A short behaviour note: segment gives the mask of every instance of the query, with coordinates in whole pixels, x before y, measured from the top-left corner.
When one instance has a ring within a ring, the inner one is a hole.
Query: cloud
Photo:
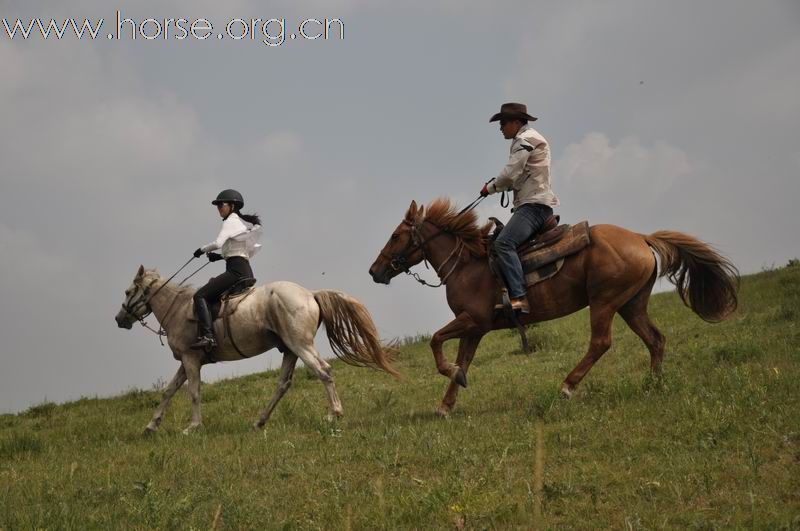
[[[301,136],[297,133],[285,131],[266,134],[251,147],[251,152],[259,158],[266,157],[275,161],[290,161],[296,158],[301,153],[303,146],[303,141]]]
[[[72,187],[101,187],[134,179],[138,182],[151,182],[165,177],[186,179],[213,161],[215,151],[201,135],[197,110],[167,91],[154,96],[142,94],[140,83],[131,83],[129,73],[108,58],[91,49],[80,50],[70,67],[80,72],[54,85],[54,78],[73,43],[51,50],[49,46],[10,47],[4,51],[11,64],[18,64],[12,84],[4,89],[8,96],[0,102],[4,125],[0,133],[0,153],[7,179],[46,182],[61,178],[68,178]]]
[[[46,244],[39,239],[35,233],[24,228],[14,228],[0,223],[0,248],[6,258],[0,262],[0,278],[5,279],[0,285],[0,293],[17,301],[24,298],[39,300],[40,296],[32,287],[48,284],[57,278],[64,278],[65,273],[73,280],[49,292],[48,299],[58,298],[62,300],[67,299],[75,294],[86,285],[85,278],[77,278],[78,266],[72,259],[48,248]]]
[[[747,124],[752,125],[759,124],[784,127],[788,125],[797,128],[796,118],[800,115],[800,100],[797,96],[797,90],[800,85],[800,35],[778,42],[770,49],[744,57],[738,62],[731,66],[712,73],[701,83],[696,84],[688,95],[694,102],[702,102],[705,107],[713,111],[716,122],[725,121],[733,125]]]
[[[548,6],[541,10],[532,4],[522,9],[521,16],[526,11],[529,17],[523,16],[519,18],[536,20],[535,29],[520,32],[517,49],[511,52],[515,57],[514,64],[503,84],[505,96],[510,101],[528,101],[529,105],[535,103],[522,96],[528,94],[542,104],[559,99],[558,95],[574,90],[573,80],[587,71],[582,68],[591,52],[592,30],[603,30],[604,26],[618,19],[615,11],[604,5],[583,2],[579,8],[565,8]]]
[[[8,16],[113,16],[116,9],[140,21],[146,16],[207,17],[217,25],[230,17],[341,16],[347,26],[345,43],[287,46],[273,53],[226,43],[101,42],[0,42],[0,157],[5,205],[0,214],[0,244],[14,250],[3,264],[0,291],[26,296],[24,305],[7,302],[0,330],[6,352],[21,352],[5,380],[26,381],[25,400],[114,391],[151,382],[174,370],[174,361],[150,334],[116,331],[111,319],[139,262],[171,275],[195,248],[215,235],[220,222],[209,202],[224,187],[245,192],[247,206],[265,219],[265,249],[252,264],[260,281],[293,280],[312,288],[341,288],[364,300],[384,334],[399,335],[432,330],[453,318],[441,290],[424,290],[405,275],[389,288],[372,284],[366,270],[413,198],[426,203],[440,194],[452,195],[463,206],[473,199],[483,181],[503,166],[508,146],[485,121],[502,101],[526,101],[553,148],[553,182],[564,221],[614,222],[638,231],[660,228],[695,230],[752,261],[777,260],[798,241],[791,223],[799,163],[793,145],[797,136],[797,25],[780,3],[767,10],[755,4],[640,4],[634,1],[494,4],[448,0],[402,4],[359,0],[265,3],[168,0],[155,6],[124,0],[112,7],[95,0],[44,2],[11,1]],[[49,286],[79,274],[80,303]],[[494,197],[481,204],[481,212],[507,219]],[[263,368],[264,358],[224,367],[222,371]],[[222,270],[218,263],[191,279],[198,285]],[[43,367],[54,367],[51,387],[42,376]],[[24,328],[44,316],[49,326]],[[101,384],[91,377],[103,366]],[[755,175],[759,194],[749,193]],[[25,363],[31,376],[19,377]]]
[[[653,197],[664,193],[679,178],[691,172],[692,168],[687,155],[683,150],[659,141],[650,147],[644,146],[636,136],[624,137],[614,146],[606,134],[598,132],[588,133],[580,142],[567,145],[561,157],[554,163],[554,172],[562,182],[573,190],[581,190],[597,199],[611,199],[621,195],[625,197]]]

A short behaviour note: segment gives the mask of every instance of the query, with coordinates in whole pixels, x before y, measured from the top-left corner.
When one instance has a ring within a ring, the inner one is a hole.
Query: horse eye
[[[397,233],[394,233],[393,235],[392,233],[391,240],[396,240],[400,237],[399,236]]]

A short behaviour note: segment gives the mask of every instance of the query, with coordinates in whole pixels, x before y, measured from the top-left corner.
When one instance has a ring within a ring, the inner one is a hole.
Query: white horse
[[[188,348],[197,336],[192,299],[195,289],[169,283],[154,270],[146,270],[141,265],[132,283],[125,293],[125,301],[115,318],[119,327],[130,329],[136,320],[142,321],[152,311],[166,333],[168,344],[180,366],[164,392],[162,400],[144,431],[148,433],[156,432],[172,395],[187,381],[192,403],[191,424],[185,429],[187,433],[201,425],[200,400],[200,371],[203,364],[215,361],[233,361],[255,356],[277,347],[284,352],[278,386],[271,399],[254,424],[255,429],[263,427],[279,401],[290,387],[294,368],[298,358],[324,383],[329,402],[330,415],[338,417],[344,412],[336,391],[330,365],[320,356],[314,345],[314,338],[320,325],[324,322],[331,346],[337,357],[352,365],[374,367],[398,378],[399,374],[391,365],[392,350],[382,345],[369,312],[360,302],[344,293],[332,290],[311,291],[291,282],[276,282],[253,288],[253,292],[241,299],[226,328],[219,318],[213,324],[219,344],[211,353],[213,360],[206,353]]]

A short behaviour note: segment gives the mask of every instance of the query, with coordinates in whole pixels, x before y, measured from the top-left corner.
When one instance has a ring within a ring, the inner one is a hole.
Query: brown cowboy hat
[[[538,119],[528,114],[526,105],[519,103],[503,103],[500,112],[495,114],[490,118],[490,122],[497,121],[503,119],[525,119],[529,121],[534,121]]]

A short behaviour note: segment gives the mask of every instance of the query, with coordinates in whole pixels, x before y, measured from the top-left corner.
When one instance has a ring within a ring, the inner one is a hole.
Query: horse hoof
[[[263,427],[264,424],[258,421],[257,421],[252,424],[252,430],[255,431],[260,431]]]
[[[198,424],[190,424],[190,425],[182,431],[183,435],[188,435],[195,431],[202,425]]]
[[[443,418],[448,418],[450,414],[451,409],[447,406],[443,405],[440,405],[436,410],[435,412],[438,417]]]
[[[466,374],[462,368],[458,367],[456,372],[454,376],[454,381],[463,388],[467,388],[467,379]]]
[[[560,393],[561,398],[568,400],[572,397],[572,392],[566,384],[563,384]]]
[[[157,429],[148,425],[144,429],[141,435],[148,436],[152,435],[156,433]]]

